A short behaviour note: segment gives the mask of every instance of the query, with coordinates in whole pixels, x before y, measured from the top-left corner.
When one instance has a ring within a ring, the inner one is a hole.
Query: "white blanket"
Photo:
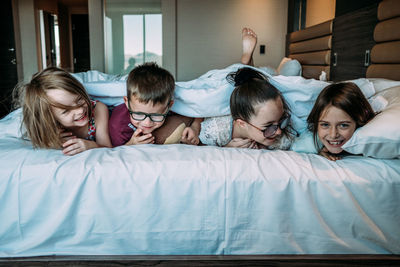
[[[51,255],[129,255],[172,254],[176,255],[285,254],[329,254],[400,253],[400,160],[381,160],[358,157],[349,157],[335,163],[317,155],[292,152],[177,145],[143,145],[89,150],[72,157],[65,156],[58,150],[33,150],[29,142],[0,133],[0,257],[11,257]]]
[[[176,87],[174,96],[175,102],[171,110],[179,114],[191,117],[207,117],[227,115],[230,114],[229,102],[230,96],[234,88],[226,79],[227,74],[236,71],[242,67],[249,67],[257,70],[266,75],[274,86],[282,92],[292,111],[292,122],[294,127],[297,132],[302,133],[307,128],[306,119],[316,98],[322,89],[330,83],[313,79],[306,79],[300,76],[272,76],[266,72],[261,68],[256,68],[241,64],[235,64],[222,69],[211,70],[198,78],[191,81],[183,82],[176,82]],[[122,97],[126,95],[126,76],[108,75],[100,72],[92,71],[84,73],[72,74],[82,82],[89,93],[92,97],[103,102],[108,105],[115,105],[123,102]],[[375,92],[373,84],[366,79],[351,80],[359,85],[367,98],[371,97]]]

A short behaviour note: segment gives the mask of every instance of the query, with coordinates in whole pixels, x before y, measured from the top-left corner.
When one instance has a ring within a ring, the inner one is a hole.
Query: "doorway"
[[[90,54],[89,31],[89,22],[87,14],[71,14],[72,34],[73,56],[73,70],[76,74],[76,72],[85,72],[90,70]]]
[[[14,28],[12,5],[12,0],[7,0],[2,2],[2,7],[0,13],[0,26],[0,36],[2,36],[0,39],[0,76],[1,74],[0,83],[0,119],[6,115],[11,111],[12,95],[12,91],[15,86],[18,82],[17,64],[15,43]]]

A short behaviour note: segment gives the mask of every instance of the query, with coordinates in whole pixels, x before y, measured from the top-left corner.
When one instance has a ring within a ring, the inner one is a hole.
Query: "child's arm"
[[[201,118],[195,118],[191,125],[191,126],[185,128],[182,134],[181,142],[187,144],[198,145],[199,143],[199,136],[201,128],[201,122],[205,119]]]
[[[248,148],[257,149],[259,148],[257,142],[254,141],[250,139],[240,138],[233,138],[229,143],[224,146],[226,147],[243,148]]]
[[[96,142],[87,140],[73,136],[68,137],[64,137],[64,139],[68,139],[67,141],[62,144],[63,149],[62,152],[63,154],[71,156],[82,152],[90,149],[97,148],[99,147]]]
[[[108,125],[109,117],[109,113],[108,109],[106,105],[100,102],[97,102],[94,110],[95,114],[96,136],[96,142],[99,148],[100,147],[112,147],[111,141],[110,139]]]

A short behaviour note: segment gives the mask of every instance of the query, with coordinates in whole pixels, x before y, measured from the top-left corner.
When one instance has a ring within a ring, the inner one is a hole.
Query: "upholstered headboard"
[[[302,75],[306,78],[313,78],[318,79],[322,71],[327,72],[327,79],[329,80],[332,37],[333,20],[328,21],[299,31],[293,32],[288,35],[289,47],[288,46],[289,58],[296,59],[302,64]]]
[[[400,0],[383,0],[378,7],[378,14],[377,14],[379,22],[376,26],[374,32],[374,39],[376,43],[373,47],[371,53],[371,65],[368,67],[366,76],[369,78],[385,78],[395,80],[400,80]]]

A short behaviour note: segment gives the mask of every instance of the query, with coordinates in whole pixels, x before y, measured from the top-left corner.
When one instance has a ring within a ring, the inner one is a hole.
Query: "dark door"
[[[90,70],[90,56],[89,37],[89,33],[88,14],[77,14],[75,15],[71,15],[72,31],[73,53],[73,58],[74,72],[84,72]]]
[[[16,58],[15,44],[14,33],[12,5],[11,0],[2,1],[2,6],[0,12],[0,37],[1,35],[0,42],[0,118],[4,117],[4,116],[10,112],[11,106],[11,99],[12,91],[18,81]]]
[[[374,28],[377,23],[377,4],[374,4],[367,7],[339,16],[334,19],[333,30],[331,58],[331,70],[330,79],[334,81],[341,81],[365,77],[369,59],[369,53],[375,43],[373,37]]]

